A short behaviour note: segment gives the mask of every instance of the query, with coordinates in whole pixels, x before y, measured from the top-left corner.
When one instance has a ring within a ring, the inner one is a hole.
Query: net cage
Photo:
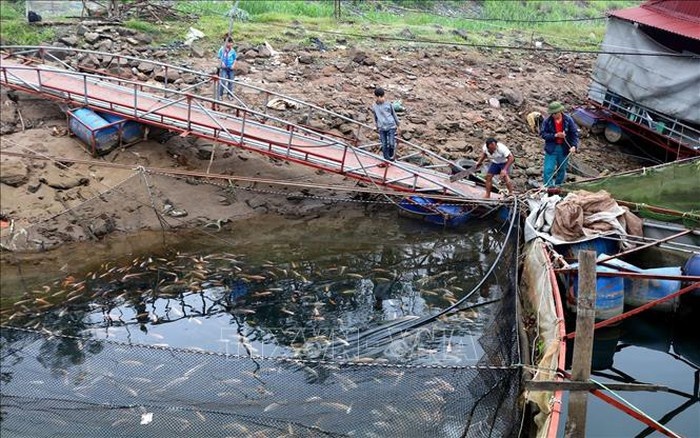
[[[0,336],[0,430],[3,436],[93,437],[98,436],[329,436],[408,437],[516,436],[523,420],[518,402],[521,375],[515,312],[518,223],[515,210],[493,235],[499,238],[486,270],[477,270],[469,288],[440,311],[394,321],[351,335],[334,336],[331,329],[304,342],[264,328],[262,307],[243,306],[240,295],[266,300],[273,274],[281,295],[288,289],[313,296],[310,302],[330,295],[343,308],[345,292],[311,281],[313,268],[301,266],[268,266],[258,272],[238,272],[234,254],[223,257],[203,275],[204,258],[184,257],[165,267],[157,259],[143,258],[118,268],[107,264],[84,279],[60,280],[55,285],[29,292],[10,306],[3,306]],[[3,245],[16,250],[47,247],[68,228],[84,230],[86,239],[97,232],[96,221],[107,227],[114,215],[127,215],[133,223],[151,224],[155,216],[164,228],[175,228],[185,220],[162,213],[179,206],[178,185],[195,183],[191,179],[138,172],[106,192],[78,202],[69,208],[3,239]],[[218,313],[230,315],[238,323],[225,340],[226,350],[210,348],[206,343],[191,345],[183,339],[168,343],[145,335],[122,338],[95,335],[94,327],[129,325],[167,326],[171,320],[206,321]],[[444,360],[464,352],[445,354],[445,335],[465,325],[473,308],[488,309],[481,314],[477,341],[481,353],[471,362]],[[295,299],[292,293],[276,309],[313,322],[318,308]],[[240,202],[261,195],[223,183],[199,180],[216,194]],[[114,316],[117,301],[133,302],[131,313]],[[354,278],[342,288],[365,288],[367,279]],[[141,297],[157,295],[169,303],[163,307]],[[275,351],[262,348],[267,337],[278,339]],[[205,293],[212,288],[221,291],[215,301]],[[290,199],[289,193],[278,194],[280,202]],[[199,311],[193,310],[195,301],[203,303]],[[322,199],[321,205],[339,200]],[[375,261],[360,259],[370,267]],[[124,198],[132,203],[124,208]]]
[[[581,189],[593,192],[600,190],[605,190],[617,199],[637,204],[636,211],[640,216],[657,220],[679,222],[686,226],[694,228],[700,226],[700,204],[697,200],[697,190],[700,185],[700,157],[662,165],[636,172],[612,176],[584,182],[567,184],[566,188],[570,190]],[[684,213],[683,216],[665,214],[650,210],[648,206],[660,207]]]

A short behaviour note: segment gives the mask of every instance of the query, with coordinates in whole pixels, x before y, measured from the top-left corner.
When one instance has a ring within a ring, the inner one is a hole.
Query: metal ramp
[[[451,162],[415,144],[399,140],[398,148],[405,152],[394,162],[386,162],[383,157],[367,150],[372,144],[356,145],[361,130],[374,131],[373,127],[293,98],[237,81],[235,85],[235,102],[222,102],[198,93],[204,88],[217,85],[218,78],[209,74],[172,65],[115,54],[64,48],[0,46],[0,85],[57,101],[72,107],[81,106],[122,116],[128,119],[178,132],[257,152],[405,192],[438,194],[468,199],[483,199],[484,190],[472,182],[464,180],[451,182],[447,173],[439,172],[434,168],[456,166]],[[266,106],[271,97],[280,97],[306,110],[307,119],[314,112],[322,112],[327,117],[335,117],[355,125],[357,134],[354,141],[329,135],[269,114]],[[107,75],[105,71],[77,71],[59,58],[70,56],[96,56],[116,66],[128,65],[133,62],[149,62],[161,71],[162,84],[149,84]],[[192,83],[184,87],[168,83],[169,70],[189,75]],[[254,109],[242,99],[253,94],[263,101],[261,110]],[[423,157],[435,164],[426,167],[406,162],[416,157]]]

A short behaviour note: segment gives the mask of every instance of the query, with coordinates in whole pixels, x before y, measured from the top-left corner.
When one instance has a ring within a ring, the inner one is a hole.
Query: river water
[[[682,301],[681,310],[675,314],[646,312],[625,320],[616,326],[597,330],[595,335],[591,378],[603,383],[611,382],[626,383],[648,383],[667,387],[669,391],[649,392],[618,392],[631,407],[635,407],[680,436],[689,437],[700,437],[700,335],[698,322],[700,318],[700,300],[688,298]],[[639,437],[664,435],[589,393],[587,414],[586,437]],[[569,343],[566,350],[570,356],[573,352],[573,343]],[[565,414],[568,397],[564,396],[562,407]],[[564,421],[560,426],[559,435],[563,437],[564,427]]]
[[[3,266],[3,320],[15,325],[89,339],[172,348],[197,349],[233,355],[285,357],[333,358],[337,352],[327,346],[339,347],[358,333],[413,316],[430,315],[444,309],[473,290],[493,262],[504,242],[505,226],[490,222],[474,223],[455,231],[429,226],[413,220],[388,216],[355,219],[351,224],[320,220],[293,223],[272,216],[264,222],[243,222],[227,233],[169,236],[166,249],[159,234],[147,233],[126,245],[112,244],[89,248],[82,246],[50,254],[50,267],[36,261]],[[700,405],[698,398],[700,351],[697,332],[698,313],[687,312],[680,317],[657,315],[632,319],[597,335],[593,377],[602,381],[635,381],[667,385],[673,392],[647,393],[623,393],[627,400],[683,436],[700,436]],[[370,351],[363,345],[352,345],[359,355],[393,363],[417,365],[473,365],[485,354],[478,341],[493,315],[491,301],[499,299],[497,291],[486,285],[469,297],[467,303],[482,304],[446,319],[427,336],[407,342],[394,342],[379,351]],[[589,395],[588,436],[647,436],[647,427]],[[100,354],[66,342],[54,348],[42,348],[40,361],[58,372],[74,363],[83,363],[87,354]],[[14,348],[12,338],[2,344],[5,350]],[[32,302],[18,306],[12,303],[28,299]]]

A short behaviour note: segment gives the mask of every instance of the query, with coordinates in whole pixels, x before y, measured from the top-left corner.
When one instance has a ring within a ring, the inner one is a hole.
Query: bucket
[[[119,135],[117,126],[110,126],[109,122],[91,110],[86,108],[81,108],[68,111],[69,119],[69,130],[90,147],[90,151],[94,156],[105,154],[119,145]]]
[[[624,309],[624,282],[622,278],[618,277],[598,277],[596,283],[595,320],[604,320],[622,314]],[[572,312],[576,312],[576,305],[578,294],[578,275],[566,276],[568,282],[567,287],[567,305]],[[619,272],[614,269],[608,268],[604,266],[596,266],[596,272]],[[579,264],[572,264],[571,267],[577,267]]]
[[[110,123],[121,122],[121,140],[122,144],[130,144],[142,140],[144,135],[144,130],[143,125],[133,121],[128,120],[120,116],[109,113],[105,113],[99,112],[99,116],[103,118]]]

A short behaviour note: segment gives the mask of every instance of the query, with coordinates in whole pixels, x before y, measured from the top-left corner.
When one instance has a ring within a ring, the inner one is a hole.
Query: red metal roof
[[[609,15],[619,18],[636,22],[673,33],[700,40],[700,1],[674,0],[650,0],[638,7],[612,11]]]

